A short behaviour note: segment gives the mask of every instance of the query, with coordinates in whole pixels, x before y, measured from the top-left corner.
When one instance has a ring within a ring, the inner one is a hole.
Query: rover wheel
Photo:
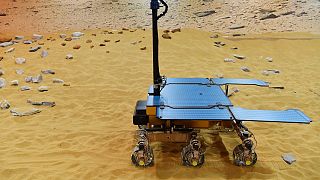
[[[182,159],[182,161],[183,165],[188,166],[198,167],[204,164],[205,158],[204,154],[201,149],[195,150],[191,145],[187,145],[189,146],[184,147],[181,153]]]
[[[136,146],[133,151],[132,155],[131,156],[132,163],[137,166],[141,167],[145,167],[152,166],[154,161],[154,157],[153,152],[151,147],[142,147]]]
[[[250,150],[246,148],[241,144],[240,144],[234,148],[233,152],[233,156],[235,165],[240,166],[250,166],[254,165],[257,161],[257,154],[253,151],[255,150]]]

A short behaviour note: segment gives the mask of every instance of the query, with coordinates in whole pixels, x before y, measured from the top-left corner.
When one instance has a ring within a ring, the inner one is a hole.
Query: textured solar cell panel
[[[222,78],[213,78],[212,80],[214,84],[219,85],[233,84],[244,85],[251,85],[264,86],[268,86],[270,85],[266,82],[260,80],[254,79],[238,79]]]
[[[265,110],[250,110],[237,107],[230,107],[230,109],[233,114],[237,120],[246,121],[253,121],[272,122],[276,122],[297,123],[310,123],[311,119],[304,114],[304,113],[299,110],[295,109],[291,109],[283,111]]]
[[[205,85],[210,83],[210,80],[206,78],[167,78],[166,83],[167,84],[201,84]]]
[[[167,107],[166,107],[162,109],[159,106],[157,109],[157,118],[165,120],[232,120],[232,117],[229,111],[225,108],[221,109],[217,108],[207,109],[175,109]]]
[[[224,105],[228,106],[232,105],[230,101],[219,86],[215,85],[210,85],[190,84],[169,84],[164,87],[160,93],[162,105],[173,107],[206,107],[211,106]]]

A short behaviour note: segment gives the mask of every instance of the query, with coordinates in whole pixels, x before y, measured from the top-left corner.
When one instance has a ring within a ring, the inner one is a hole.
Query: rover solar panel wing
[[[270,85],[266,82],[261,80],[253,79],[242,79],[226,78],[213,78],[212,81],[215,85],[233,85],[231,84],[238,85],[253,85],[262,86],[266,87]]]
[[[238,107],[230,107],[230,111],[231,111],[235,119],[241,121],[248,121],[269,122],[274,122],[295,123],[310,123],[312,120],[302,112],[300,110],[296,109],[290,109],[282,111],[270,110],[251,110]]]

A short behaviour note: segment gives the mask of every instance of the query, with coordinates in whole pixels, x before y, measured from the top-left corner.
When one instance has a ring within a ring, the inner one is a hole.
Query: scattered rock
[[[245,59],[246,57],[241,55],[235,54],[233,54],[234,57],[238,59]]]
[[[16,58],[15,61],[16,64],[22,64],[26,63],[26,59],[24,58],[18,57],[20,58]]]
[[[32,82],[32,76],[27,76],[25,79],[26,84],[27,83]]]
[[[93,36],[97,36],[97,34],[93,33],[94,34],[90,34]]]
[[[70,86],[70,83],[64,83],[63,86]]]
[[[94,48],[94,45],[91,45],[90,47],[91,49]]]
[[[106,44],[102,43],[100,44],[98,45],[100,46],[106,46]]]
[[[15,40],[23,40],[24,38],[24,36],[15,36]]]
[[[0,76],[4,75],[4,72],[1,68],[0,71]]]
[[[44,50],[41,52],[41,57],[44,58],[48,56],[48,51]]]
[[[166,33],[161,36],[165,39],[172,39],[170,35],[167,33]]]
[[[52,79],[53,83],[63,83],[65,82],[61,79],[54,78]]]
[[[282,16],[293,14],[296,12],[294,11],[289,11],[282,13],[279,15],[284,15]]]
[[[70,60],[73,59],[73,55],[71,54],[67,54],[66,57],[66,59]]]
[[[225,62],[230,62],[234,63],[237,62],[233,59],[229,58],[225,58],[224,61]]]
[[[106,51],[106,53],[110,53],[110,51]]]
[[[31,105],[42,106],[46,106],[53,107],[57,104],[54,102],[50,102],[44,101],[40,102],[32,101],[29,99],[28,98],[27,103],[33,104]]]
[[[147,49],[146,45],[145,47],[141,47],[140,50],[146,50]]]
[[[79,40],[81,38],[79,37],[72,37],[72,40]]]
[[[266,57],[265,59],[269,62],[273,62],[273,58],[271,57]]]
[[[42,42],[38,42],[38,45],[44,45],[46,43]]]
[[[0,43],[0,47],[7,47],[13,45],[14,43],[10,41],[11,42],[6,42]]]
[[[86,40],[86,43],[92,43],[92,40]]]
[[[122,28],[123,31],[129,31],[129,29],[127,28]]]
[[[169,30],[164,30],[163,33],[169,33],[171,31]]]
[[[15,70],[16,74],[20,75],[24,74],[24,70],[20,69],[17,69]]]
[[[72,32],[72,37],[80,37],[84,35],[84,33],[80,32],[74,32],[73,34]]]
[[[30,40],[26,40],[22,43],[27,44],[32,44],[34,42]]]
[[[0,10],[0,16],[6,16],[8,15],[4,12],[1,12]]]
[[[18,80],[14,80],[12,81],[11,82],[11,86],[18,86],[19,85],[19,81]]]
[[[115,43],[121,42],[120,41],[120,40],[116,40]]]
[[[210,38],[218,38],[220,36],[217,34],[213,34],[215,35],[210,36]]]
[[[247,67],[241,67],[241,70],[245,72],[250,72],[250,69]]]
[[[293,154],[289,153],[286,153],[282,155],[282,159],[288,164],[291,164],[296,161],[296,159]]]
[[[243,25],[232,24],[229,28],[230,29],[240,29],[246,27]]]
[[[43,35],[35,34],[34,33],[32,39],[37,40],[43,39]]]
[[[43,78],[41,74],[38,75],[34,77],[32,77],[32,82],[34,83],[38,83],[42,82]]]
[[[123,31],[119,31],[118,34],[123,34]]]
[[[65,34],[60,34],[59,37],[63,39],[66,38],[67,35]]]
[[[228,97],[230,97],[234,95],[239,92],[241,91],[236,87],[233,87],[230,92],[229,91]]]
[[[63,46],[66,46],[66,43],[64,42],[60,44]]]
[[[4,59],[1,55],[0,57],[0,61],[2,61]]]
[[[48,69],[46,70],[42,70],[40,71],[44,74],[55,74],[55,71],[51,70],[52,69]]]
[[[225,76],[223,74],[219,73],[220,74],[216,74],[214,75],[218,78],[223,78]]]
[[[23,86],[19,89],[22,91],[27,91],[32,89],[28,86]]]
[[[29,52],[35,52],[39,50],[40,48],[41,50],[41,46],[37,46],[35,47],[31,47],[29,50]]]
[[[49,87],[48,89],[48,86],[40,86],[38,89],[39,92],[43,92],[48,91]]]
[[[105,38],[104,42],[110,42],[110,40],[106,39]]]
[[[171,31],[172,33],[181,32],[181,28],[178,28],[174,29]]]
[[[1,78],[0,79],[0,89],[4,87],[5,87],[6,83],[5,79]]]
[[[238,34],[232,34],[233,37],[245,36],[245,34],[241,34],[237,33]]]
[[[65,41],[72,41],[72,38],[70,37],[66,38],[65,37]]]
[[[279,16],[273,13],[269,13],[269,14],[263,16],[259,19],[261,20],[272,19],[280,17]]]
[[[213,10],[209,10],[211,11],[206,11],[198,12],[194,13],[195,15],[199,17],[203,17],[208,16],[214,13],[217,13]]]
[[[7,109],[9,109],[11,105],[10,104],[7,100],[4,100],[0,102],[0,107],[2,110]]]
[[[20,116],[18,117],[33,115],[41,112],[41,110],[34,108],[31,109],[31,110],[24,112],[19,112],[16,108],[11,110],[10,111],[13,116]]]
[[[14,51],[16,49],[13,47],[5,51],[5,53],[10,53]]]
[[[80,49],[81,47],[81,45],[77,45],[73,46],[73,49]]]
[[[236,47],[231,47],[231,49],[235,50],[239,49]]]

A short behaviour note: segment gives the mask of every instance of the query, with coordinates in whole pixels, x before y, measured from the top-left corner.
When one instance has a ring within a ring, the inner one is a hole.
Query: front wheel
[[[243,146],[243,144],[240,144],[234,148],[233,152],[233,156],[235,165],[240,166],[250,166],[254,165],[257,161],[257,154],[253,151],[255,150],[250,150]]]

